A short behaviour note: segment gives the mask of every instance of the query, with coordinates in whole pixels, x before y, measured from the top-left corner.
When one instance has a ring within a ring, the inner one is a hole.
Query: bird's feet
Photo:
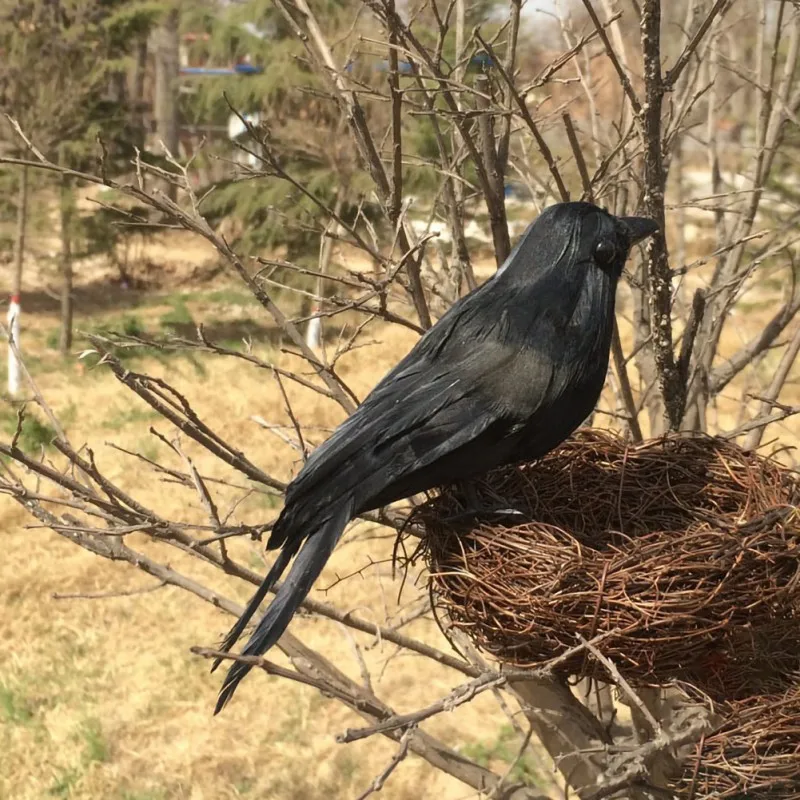
[[[518,524],[525,519],[526,515],[522,510],[507,505],[497,498],[497,503],[487,504],[485,499],[481,498],[473,485],[468,483],[464,483],[460,485],[463,494],[462,510],[442,520],[443,522],[450,523],[468,520],[473,521],[500,521],[508,518],[510,522]]]
[[[517,523],[521,522],[526,516],[524,512],[518,509],[507,507],[503,508],[497,507],[477,507],[475,508],[467,508],[457,513],[442,519],[443,522],[451,523],[463,520],[473,520],[498,521],[505,518],[512,518]]]

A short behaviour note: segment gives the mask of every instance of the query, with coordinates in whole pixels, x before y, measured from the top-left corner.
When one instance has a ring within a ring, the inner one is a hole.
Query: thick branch
[[[495,144],[494,125],[491,107],[491,85],[488,75],[482,74],[476,78],[477,106],[483,112],[479,118],[480,139],[482,154],[488,177],[488,187],[493,196],[491,203],[487,203],[490,213],[490,224],[494,245],[497,267],[501,266],[511,252],[504,198],[504,178]]]
[[[674,358],[671,314],[672,300],[672,288],[666,237],[664,199],[667,175],[663,161],[661,117],[662,104],[665,89],[661,71],[661,5],[660,0],[644,0],[642,7],[642,47],[644,62],[645,102],[641,110],[641,131],[644,154],[644,192],[643,203],[646,215],[658,223],[659,231],[650,238],[647,247],[647,266],[646,277],[649,299],[653,350],[668,423],[671,430],[678,430],[682,419],[686,393]]]

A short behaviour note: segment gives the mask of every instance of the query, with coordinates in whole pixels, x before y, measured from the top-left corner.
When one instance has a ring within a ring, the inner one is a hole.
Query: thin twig
[[[409,727],[405,731],[400,739],[399,747],[387,765],[371,783],[364,792],[359,795],[357,800],[364,800],[372,794],[381,791],[386,781],[395,769],[408,755],[410,742],[415,732],[415,727]]]
[[[490,44],[476,31],[475,36],[490,56],[499,72],[505,82],[512,97],[516,103],[522,117],[532,134],[554,180],[558,189],[561,200],[568,201],[570,196],[551,151],[532,117],[524,99],[515,86],[511,76],[505,70]]]
[[[674,65],[667,73],[664,78],[664,83],[666,90],[670,90],[676,83],[682,72],[688,63],[691,57],[704,37],[716,17],[724,11],[730,0],[716,0],[715,4],[710,10],[701,24],[676,61]]]
[[[164,580],[152,586],[144,587],[137,589],[92,593],[59,593],[55,592],[51,594],[52,599],[57,600],[80,599],[87,599],[91,600],[100,599],[105,599],[136,596],[153,592],[168,585]]]
[[[577,138],[570,114],[567,112],[562,113],[562,120],[564,124],[568,139],[581,179],[583,190],[582,200],[589,202],[594,202],[592,184],[588,172],[583,153]]]
[[[638,418],[638,414],[628,374],[617,321],[615,320],[612,333],[612,355],[622,398],[626,412],[626,420],[633,442],[639,442],[644,441]]]
[[[642,106],[632,86],[627,74],[621,64],[605,30],[605,26],[600,21],[592,4],[591,0],[582,0],[583,4],[593,23],[596,31],[604,46],[607,55],[617,73],[620,82],[628,98],[636,118],[640,118],[642,114]]]

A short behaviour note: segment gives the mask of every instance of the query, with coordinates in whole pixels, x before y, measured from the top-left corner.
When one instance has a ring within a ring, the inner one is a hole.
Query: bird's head
[[[601,209],[594,207],[592,213],[597,219],[597,231],[590,245],[592,259],[598,268],[614,270],[616,276],[620,275],[632,247],[658,231],[658,226],[652,219],[636,216],[616,217]]]
[[[617,280],[621,274],[632,246],[658,231],[658,225],[652,220],[642,217],[618,217],[593,204],[584,202],[566,202],[552,205],[545,209],[526,231],[501,269],[510,272],[528,272],[531,266],[559,271],[576,269],[581,272],[589,268],[596,268]]]

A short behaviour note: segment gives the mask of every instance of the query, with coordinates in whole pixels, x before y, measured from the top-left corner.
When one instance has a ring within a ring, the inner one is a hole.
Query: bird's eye
[[[597,262],[602,265],[608,265],[617,257],[617,249],[615,243],[609,239],[603,239],[595,246],[594,253],[594,257]]]

